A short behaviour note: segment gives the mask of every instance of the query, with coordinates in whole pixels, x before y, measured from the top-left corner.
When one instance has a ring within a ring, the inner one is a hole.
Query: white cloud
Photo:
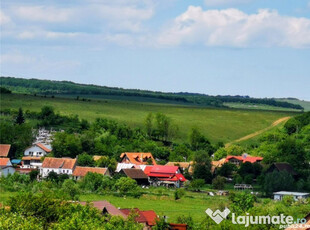
[[[0,25],[4,25],[10,23],[11,21],[10,17],[5,14],[1,9],[0,11]]]
[[[204,1],[206,6],[222,6],[226,5],[224,6],[231,5],[229,6],[234,5],[248,3],[252,0],[206,0]]]
[[[18,17],[24,20],[43,22],[51,22],[49,23],[56,22],[63,22],[67,21],[74,15],[74,11],[70,9],[65,9],[52,7],[40,6],[22,6],[14,9],[13,10],[14,14]]]
[[[190,6],[186,12],[174,19],[171,25],[161,33],[158,39],[159,44],[171,46],[176,46],[182,44],[192,44],[201,43],[207,46],[230,46],[237,47],[260,46],[283,46],[299,48],[304,47],[310,47],[310,19],[283,16],[279,15],[277,11],[272,11],[264,9],[259,11],[255,14],[247,14],[237,9],[215,10],[209,10],[203,11],[201,7]]]

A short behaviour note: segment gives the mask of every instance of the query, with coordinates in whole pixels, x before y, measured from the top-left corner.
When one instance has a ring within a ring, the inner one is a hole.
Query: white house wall
[[[48,154],[44,151],[44,150],[37,146],[33,146],[25,150],[24,155],[25,156],[30,156],[30,152],[33,152],[33,156],[44,156]],[[40,151],[41,153],[42,154],[38,155],[39,153]]]
[[[0,176],[2,176],[6,177],[10,174],[14,174],[15,173],[15,169],[12,167],[5,167],[7,168],[0,169]]]

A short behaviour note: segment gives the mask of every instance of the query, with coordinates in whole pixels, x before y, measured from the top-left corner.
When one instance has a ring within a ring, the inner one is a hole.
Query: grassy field
[[[263,110],[278,111],[293,111],[297,112],[301,110],[298,110],[294,109],[279,107],[267,105],[258,104],[242,103],[224,103],[224,105],[230,107],[230,108],[243,109]]]
[[[178,125],[179,129],[179,135],[177,139],[182,141],[187,140],[191,127],[198,127],[212,142],[222,141],[225,143],[229,142],[270,126],[273,122],[280,118],[293,115],[296,113],[280,111],[267,111],[232,109],[223,109],[195,107],[180,105],[175,105],[152,103],[133,102],[129,101],[105,100],[78,101],[73,99],[63,98],[46,98],[37,96],[12,94],[13,95],[1,95],[0,102],[1,110],[8,109],[17,109],[21,106],[24,110],[39,111],[45,105],[53,106],[58,113],[65,115],[78,114],[80,118],[84,118],[92,121],[99,117],[103,117],[116,120],[116,121],[125,123],[133,127],[139,127],[143,128],[145,118],[149,112],[161,112],[171,117],[174,123]]]
[[[278,101],[284,101],[295,104],[302,105],[300,106],[304,107],[305,112],[306,111],[310,111],[310,101],[306,101],[293,99],[278,99]]]

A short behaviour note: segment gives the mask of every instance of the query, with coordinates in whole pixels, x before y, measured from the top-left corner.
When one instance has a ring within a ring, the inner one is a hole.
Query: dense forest
[[[302,106],[282,101],[278,101],[271,99],[252,98],[248,96],[212,96],[204,94],[192,93],[186,93],[182,92],[178,93],[166,93],[162,92],[133,89],[127,89],[93,85],[79,84],[67,81],[53,81],[49,80],[27,79],[8,77],[1,77],[1,87],[5,87],[13,92],[20,93],[51,95],[55,95],[59,94],[66,95],[111,95],[115,96],[138,97],[151,98],[165,100],[175,102],[179,102],[197,105],[217,107],[225,107],[224,103],[230,102],[260,104],[273,106],[286,108],[303,110]]]

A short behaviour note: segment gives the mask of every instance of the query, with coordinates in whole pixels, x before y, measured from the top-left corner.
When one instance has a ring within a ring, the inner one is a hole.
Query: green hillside
[[[45,105],[49,105],[54,107],[56,111],[63,115],[78,114],[80,118],[84,118],[92,121],[98,117],[104,117],[128,124],[133,127],[139,127],[143,128],[145,118],[149,112],[161,112],[169,116],[179,128],[179,133],[178,140],[187,140],[189,131],[193,127],[198,127],[212,142],[222,141],[226,143],[237,139],[270,126],[274,122],[280,118],[294,115],[296,113],[280,111],[243,110],[222,108],[209,108],[179,105],[139,102],[111,100],[98,100],[84,101],[67,98],[56,98],[17,94],[1,94],[1,110],[12,109],[16,110],[21,107],[25,110],[38,111]]]
[[[88,98],[98,98],[105,99],[108,97],[117,97],[120,99],[128,101],[129,100],[143,102],[148,101],[160,103],[165,103],[184,104],[189,105],[215,107],[220,108],[227,107],[225,103],[253,104],[287,109],[302,110],[302,106],[283,101],[276,101],[275,99],[261,98],[252,98],[248,96],[242,96],[238,95],[234,96],[227,95],[223,96],[213,96],[205,94],[182,92],[168,92],[170,93],[155,91],[132,89],[127,89],[95,85],[82,84],[66,81],[57,81],[33,79],[28,79],[8,77],[1,77],[0,80],[1,86],[10,90],[15,93],[39,94],[42,95],[65,95],[69,97],[75,97],[84,95]]]

